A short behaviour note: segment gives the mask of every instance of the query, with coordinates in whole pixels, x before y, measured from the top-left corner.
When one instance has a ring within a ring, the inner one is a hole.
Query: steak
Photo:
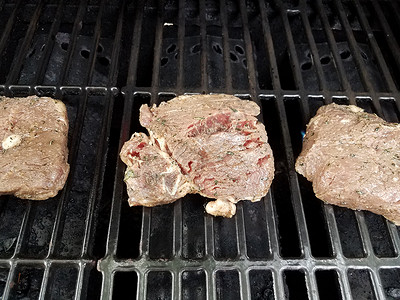
[[[313,185],[314,192],[318,198],[328,203],[359,210],[367,210],[381,215],[400,226],[400,125],[387,122],[375,115],[364,112],[361,108],[352,105],[348,106],[343,106],[335,104],[331,104],[322,107],[318,110],[316,116],[312,118],[307,126],[307,130],[304,138],[302,151],[296,162],[296,171],[305,176]]]
[[[267,194],[274,175],[274,167],[272,150],[267,142],[267,135],[264,125],[257,120],[256,116],[260,113],[260,109],[256,103],[228,95],[190,95],[180,96],[151,108],[144,104],[140,109],[140,123],[148,129],[150,137],[136,132],[121,150],[121,158],[127,165],[125,180],[127,184],[130,205],[139,205],[152,206],[172,202],[188,193],[198,193],[206,197],[217,199],[206,204],[206,212],[216,216],[232,217],[236,211],[235,203],[241,200],[258,201]]]
[[[61,101],[46,97],[29,96],[25,98],[14,98],[0,97],[0,195],[14,195],[22,199],[43,200],[54,196],[63,188],[69,172],[67,140],[68,136],[68,121],[66,107]]]

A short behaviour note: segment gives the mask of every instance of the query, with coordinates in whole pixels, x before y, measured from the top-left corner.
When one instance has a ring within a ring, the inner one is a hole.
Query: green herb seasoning
[[[237,110],[231,107],[229,107],[233,112],[237,112]]]
[[[124,180],[125,181],[126,181],[131,178],[135,178],[138,176],[135,176],[134,172],[132,170],[128,169],[127,169],[125,173]]]

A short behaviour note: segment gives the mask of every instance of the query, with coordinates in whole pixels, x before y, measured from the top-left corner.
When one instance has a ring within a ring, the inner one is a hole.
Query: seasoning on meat
[[[198,193],[209,198],[218,199],[207,203],[206,212],[216,216],[232,217],[236,211],[235,203],[241,200],[258,201],[267,194],[274,175],[274,167],[272,150],[267,142],[267,134],[263,125],[255,118],[261,111],[256,103],[228,95],[218,95],[187,95],[178,97],[150,108],[144,104],[140,110],[140,123],[149,130],[149,137],[142,133],[135,133],[123,147],[120,154],[121,158],[127,165],[125,176],[130,205],[154,206],[175,201],[188,193]]]
[[[19,198],[35,200],[43,200],[54,196],[63,188],[69,172],[67,143],[68,133],[68,120],[65,105],[60,101],[46,97],[31,96],[23,98],[14,98],[0,97],[0,195],[14,195]]]
[[[399,183],[400,175],[400,124],[388,123],[374,114],[370,114],[355,106],[343,106],[335,104],[330,104],[320,108],[315,116],[309,122],[303,144],[303,149],[296,162],[296,171],[305,176],[308,180],[313,182],[313,189],[318,198],[328,203],[359,210],[367,210],[381,215],[400,226],[400,187]]]

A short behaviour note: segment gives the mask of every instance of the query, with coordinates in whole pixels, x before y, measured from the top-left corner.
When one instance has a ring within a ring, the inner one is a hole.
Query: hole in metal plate
[[[100,57],[97,58],[98,61],[101,65],[106,66],[110,65],[110,60],[109,58],[100,56]]]
[[[329,56],[325,56],[321,57],[320,61],[322,65],[326,65],[330,63],[331,59]]]
[[[347,59],[351,56],[351,52],[348,50],[342,50],[344,51],[340,52],[340,56],[343,60]]]
[[[168,62],[168,58],[167,57],[163,57],[162,59],[161,57],[161,66],[165,66]]]
[[[243,54],[245,53],[243,48],[241,46],[237,45],[236,44],[235,48],[234,48],[237,53],[241,55],[245,55]]]
[[[167,49],[167,53],[173,53],[176,49],[177,48],[176,44],[171,44]]]
[[[309,70],[312,68],[312,62],[306,62],[301,65],[301,69],[304,71]]]
[[[82,49],[80,53],[83,58],[88,59],[90,55],[90,51],[85,49]]]
[[[66,51],[68,50],[69,44],[70,43],[62,42],[61,44],[61,48]]]
[[[191,53],[195,54],[200,52],[201,50],[201,45],[199,44],[194,45],[191,49]]]
[[[218,54],[222,54],[222,49],[220,45],[215,43],[215,44],[212,45],[212,49]]]
[[[230,57],[231,61],[236,62],[238,61],[238,57],[234,52],[230,52]]]

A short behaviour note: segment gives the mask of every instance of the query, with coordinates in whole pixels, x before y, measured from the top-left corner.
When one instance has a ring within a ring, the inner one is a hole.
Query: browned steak
[[[140,123],[148,129],[152,146],[158,154],[153,156],[154,160],[144,161],[131,167],[137,161],[135,157],[147,154],[149,148],[137,149],[140,145],[138,134],[133,135],[132,139],[126,143],[121,153],[121,158],[128,165],[126,177],[137,176],[133,183],[131,179],[126,180],[131,205],[144,205],[151,206],[173,201],[188,193],[198,193],[206,197],[218,200],[207,203],[206,210],[210,214],[230,217],[236,213],[235,203],[241,200],[258,201],[267,194],[274,175],[274,168],[272,151],[267,141],[267,136],[264,125],[257,121],[256,117],[261,111],[256,103],[228,95],[189,95],[178,97],[150,108],[144,104],[140,110]],[[158,184],[151,183],[149,177],[158,179]],[[174,182],[173,188],[166,186],[169,181]],[[133,149],[133,154],[127,154],[127,148]],[[141,135],[140,137],[147,145],[148,141]],[[156,165],[156,160],[162,160],[161,165]],[[167,180],[165,174],[173,178]],[[138,183],[141,188],[134,188]]]
[[[30,96],[25,98],[12,98],[0,97],[0,195],[9,194],[25,199],[42,200],[55,196],[64,185],[70,168],[67,162],[68,152],[67,146],[68,130],[68,120],[65,105],[60,101],[45,97]]]
[[[353,209],[366,210],[382,215],[398,225],[400,225],[400,125],[386,122],[374,114],[370,114],[355,106],[345,106],[330,104],[320,108],[315,116],[309,122],[303,144],[303,149],[296,162],[296,170],[313,183],[313,188],[317,197],[328,203],[346,207]]]

